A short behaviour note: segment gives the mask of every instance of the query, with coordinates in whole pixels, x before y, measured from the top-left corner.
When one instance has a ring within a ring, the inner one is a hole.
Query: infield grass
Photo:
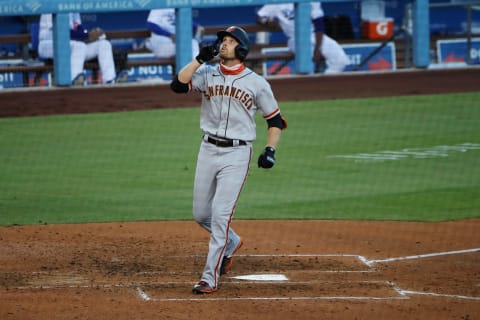
[[[254,163],[236,212],[236,219],[362,219],[434,221],[480,217],[480,93],[470,93],[349,100],[314,101],[282,103],[281,108],[289,123],[277,151],[277,163],[271,171],[256,168],[256,158],[265,145],[265,121],[258,116],[258,139],[255,144]],[[192,189],[196,157],[200,141],[199,108],[143,111],[0,119],[0,225],[20,224],[147,220],[191,220]]]

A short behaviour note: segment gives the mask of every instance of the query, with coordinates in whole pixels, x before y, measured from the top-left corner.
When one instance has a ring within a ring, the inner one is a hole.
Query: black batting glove
[[[219,51],[218,48],[218,42],[216,41],[215,43],[204,46],[200,48],[199,54],[195,57],[197,61],[201,64],[202,64],[211,60],[217,55]]]
[[[266,168],[264,169],[272,168],[275,163],[275,159],[274,155],[275,153],[275,149],[271,147],[266,147],[263,153],[259,156],[258,161],[258,167],[261,168]]]

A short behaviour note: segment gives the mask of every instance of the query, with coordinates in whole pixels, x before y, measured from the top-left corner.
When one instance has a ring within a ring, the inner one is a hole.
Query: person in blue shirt
[[[72,84],[77,85],[83,85],[85,81],[84,68],[84,62],[97,57],[101,73],[103,83],[114,83],[117,77],[115,67],[112,46],[110,42],[106,37],[104,31],[99,28],[95,28],[89,31],[82,24],[81,18],[79,13],[69,13],[70,41],[70,58],[71,76]],[[39,27],[38,57],[45,59],[50,59],[54,58],[53,34],[53,21],[52,14],[44,14],[40,16]]]

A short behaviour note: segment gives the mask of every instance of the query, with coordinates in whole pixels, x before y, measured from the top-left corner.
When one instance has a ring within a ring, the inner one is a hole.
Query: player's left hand
[[[272,168],[275,163],[275,158],[274,153],[275,155],[275,149],[267,146],[262,154],[259,156],[258,161],[258,167],[268,169],[268,168]]]

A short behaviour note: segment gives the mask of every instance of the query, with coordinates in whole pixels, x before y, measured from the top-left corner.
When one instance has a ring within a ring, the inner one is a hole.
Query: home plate
[[[262,281],[285,281],[289,279],[284,275],[282,274],[254,274],[252,275],[248,275],[238,276],[232,277],[232,278],[240,280]]]

